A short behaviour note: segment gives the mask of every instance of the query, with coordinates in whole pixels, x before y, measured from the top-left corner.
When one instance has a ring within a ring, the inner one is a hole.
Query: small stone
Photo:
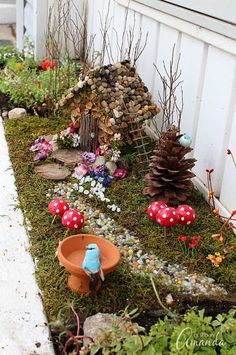
[[[8,113],[9,120],[10,119],[16,119],[25,117],[27,114],[25,109],[23,108],[15,108],[11,110]]]
[[[114,118],[110,118],[109,121],[111,125],[115,125],[115,119]]]
[[[7,111],[3,111],[2,114],[2,118],[5,119],[8,117],[8,112]]]
[[[101,103],[102,107],[106,108],[107,107],[107,103],[104,99]]]
[[[103,313],[98,313],[85,319],[85,321],[83,327],[84,336],[91,337],[95,343],[99,336],[103,331],[111,329],[115,318],[117,317],[113,314]],[[86,342],[84,339],[84,344],[88,344],[89,342],[86,338]],[[120,326],[122,330],[122,323],[121,323]]]

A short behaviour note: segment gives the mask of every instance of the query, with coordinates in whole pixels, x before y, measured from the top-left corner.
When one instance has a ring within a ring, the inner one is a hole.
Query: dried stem
[[[180,80],[181,74],[181,70],[179,69],[180,59],[180,53],[178,57],[176,65],[174,65],[175,49],[175,44],[172,50],[171,60],[167,69],[165,62],[163,61],[164,74],[161,73],[155,63],[154,66],[161,80],[162,84],[162,93],[158,92],[159,99],[159,103],[161,108],[162,113],[161,122],[161,128],[159,129],[154,119],[153,123],[158,135],[163,131],[165,131],[169,128],[174,124],[180,129],[181,122],[183,109],[183,90],[181,85],[182,81]],[[181,101],[178,105],[177,94],[177,90],[180,86],[180,90]]]

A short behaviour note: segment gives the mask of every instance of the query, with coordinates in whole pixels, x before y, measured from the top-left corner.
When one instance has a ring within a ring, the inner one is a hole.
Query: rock
[[[58,149],[52,153],[51,157],[59,161],[64,163],[64,165],[70,167],[74,167],[77,163],[81,161],[81,152],[75,149]]]
[[[109,161],[108,160],[105,165],[109,171],[109,172],[112,176],[117,168],[117,166],[115,162]]]
[[[27,114],[25,109],[23,108],[15,108],[11,110],[8,113],[8,115],[9,119],[22,118],[26,116]]]
[[[2,114],[2,118],[5,119],[8,117],[8,112],[7,111],[3,111]]]
[[[53,180],[63,180],[69,176],[71,174],[69,170],[65,167],[59,164],[57,164],[51,163],[53,164],[48,164],[36,166],[34,170],[36,174],[46,179]]]
[[[98,156],[96,159],[95,163],[93,164],[93,168],[97,167],[98,166],[106,164],[105,163],[105,157],[103,156]]]
[[[112,314],[104,313],[98,313],[85,319],[85,321],[83,327],[83,331],[85,336],[88,336],[92,338],[94,342],[98,339],[99,335],[105,330],[108,330],[112,328],[112,324],[117,315]],[[88,344],[89,340],[84,340],[84,344]]]
[[[115,125],[115,119],[114,118],[110,118],[109,121],[111,125]]]

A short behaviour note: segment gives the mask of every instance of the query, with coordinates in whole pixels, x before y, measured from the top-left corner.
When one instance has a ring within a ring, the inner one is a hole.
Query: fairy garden
[[[91,44],[76,60],[67,54],[57,56],[58,48],[49,35],[46,42],[48,56],[42,60],[34,60],[29,39],[23,53],[11,48],[0,48],[0,106],[21,205],[30,237],[31,252],[36,264],[36,276],[41,292],[57,354],[143,354],[192,353],[233,354],[236,348],[235,337],[236,322],[233,296],[236,284],[235,258],[236,254],[235,227],[236,210],[223,217],[216,205],[211,175],[218,173],[206,165],[209,198],[206,202],[193,184],[193,169],[198,163],[194,156],[191,137],[181,127],[183,103],[178,106],[176,92],[180,87],[180,56],[174,66],[175,48],[170,55],[169,71],[164,77],[156,67],[163,89],[158,102],[154,102],[147,86],[137,71],[135,64],[143,50],[138,42],[133,53],[129,47],[120,60],[104,62],[105,51],[95,59]],[[192,327],[196,333],[205,331],[205,337],[217,338],[216,351],[208,344],[180,344],[176,351],[176,335],[184,328]],[[154,127],[157,139],[149,137],[146,125]],[[94,333],[94,321],[101,329],[106,322],[106,329],[98,335]],[[225,155],[235,165],[233,153],[228,149]]]

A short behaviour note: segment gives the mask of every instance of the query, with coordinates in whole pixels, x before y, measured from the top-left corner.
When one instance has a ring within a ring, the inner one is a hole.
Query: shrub
[[[9,95],[13,104],[17,106],[20,106],[32,111],[36,114],[42,114],[46,113],[53,108],[55,103],[59,100],[62,94],[67,91],[69,84],[73,86],[76,82],[76,70],[75,66],[70,66],[70,70],[68,73],[68,68],[64,66],[57,68],[44,71],[39,69],[38,63],[31,58],[19,63],[16,58],[10,58],[5,68],[0,74],[0,91]]]

